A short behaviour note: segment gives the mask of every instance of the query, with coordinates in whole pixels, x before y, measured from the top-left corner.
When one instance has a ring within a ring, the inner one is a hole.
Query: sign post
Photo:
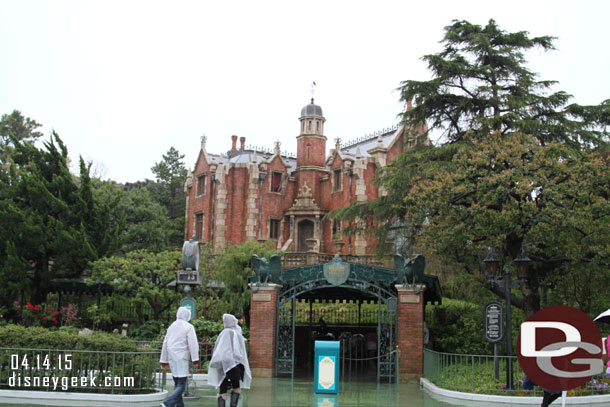
[[[502,340],[504,336],[503,323],[503,315],[504,311],[502,303],[498,301],[490,301],[485,307],[485,336],[486,340],[492,343],[496,343]]]
[[[499,356],[498,344],[504,337],[503,323],[504,317],[503,318],[504,311],[502,303],[498,301],[490,301],[485,307],[485,337],[487,341],[494,344],[494,367],[495,379],[499,381],[499,363],[498,354]]]

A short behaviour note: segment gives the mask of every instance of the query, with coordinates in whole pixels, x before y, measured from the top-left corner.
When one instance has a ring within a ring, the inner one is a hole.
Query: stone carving
[[[256,255],[252,255],[252,265],[257,277],[257,285],[268,285],[268,283],[280,283],[281,258],[279,255],[272,255],[268,261],[265,257],[261,258]]]
[[[195,236],[192,236],[190,240],[184,242],[182,250],[182,270],[193,270],[198,271],[199,263],[199,243],[195,240]]]
[[[317,209],[319,208],[314,199],[310,188],[308,187],[306,182],[305,182],[299,192],[292,208],[313,208]]]

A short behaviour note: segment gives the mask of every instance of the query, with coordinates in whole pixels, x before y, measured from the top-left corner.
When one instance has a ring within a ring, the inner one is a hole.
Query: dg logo
[[[543,309],[532,315],[526,322],[522,322],[517,344],[518,359],[524,373],[536,384],[546,389],[558,391],[565,391],[573,389],[585,383],[593,376],[603,371],[602,354],[602,343],[601,336],[594,322],[583,312],[574,308],[566,306],[551,306]]]

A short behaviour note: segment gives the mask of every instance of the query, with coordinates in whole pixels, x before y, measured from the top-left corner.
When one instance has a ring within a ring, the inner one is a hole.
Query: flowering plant
[[[78,309],[72,304],[68,304],[68,306],[66,307],[62,307],[60,312],[61,316],[61,325],[64,326],[71,326],[75,325],[77,319]]]
[[[60,324],[58,318],[60,313],[57,311],[53,312],[52,308],[43,303],[39,304],[32,304],[29,300],[24,307],[16,300],[13,303],[15,310],[20,311],[23,325],[28,326],[56,326]]]

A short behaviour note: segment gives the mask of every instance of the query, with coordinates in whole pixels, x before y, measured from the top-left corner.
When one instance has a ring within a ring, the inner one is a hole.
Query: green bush
[[[484,305],[458,300],[444,298],[442,305],[433,306],[426,312],[426,321],[430,334],[430,342],[429,347],[436,351],[442,352],[464,354],[475,354],[488,355],[493,354],[493,345],[485,340],[484,327]],[[523,310],[512,307],[512,316],[513,349],[516,349],[516,340],[520,325],[523,320]],[[504,349],[505,339],[500,342],[501,350]]]
[[[193,325],[196,331],[197,337],[200,342],[207,342],[214,343],[219,333],[224,329],[224,324],[220,321],[211,321],[201,317],[190,321]]]
[[[112,376],[123,377],[133,377],[139,389],[150,390],[157,386],[155,373],[158,367],[158,355],[157,351],[141,352],[136,345],[127,338],[118,335],[101,332],[95,332],[85,335],[80,335],[72,329],[51,330],[40,327],[25,327],[18,325],[9,325],[0,328],[0,343],[3,348],[18,348],[33,349],[29,351],[8,351],[0,352],[0,366],[8,366],[10,354],[17,354],[33,362],[37,354],[50,357],[53,374],[59,377],[83,377],[94,375],[102,382],[104,377]],[[58,367],[56,360],[70,356],[71,367],[54,369]],[[26,369],[24,374],[35,375],[41,374],[41,368],[37,367],[30,370]],[[0,383],[6,383],[8,371],[0,372]],[[119,392],[132,392],[137,390],[129,388],[115,390]],[[76,391],[88,391],[92,389],[84,388]],[[109,388],[98,391],[116,391]]]
[[[73,330],[62,329],[58,330],[51,330],[40,327],[25,327],[18,325],[7,325],[0,328],[0,343],[2,347],[44,349],[88,350],[103,351],[112,351],[133,352],[138,350],[136,345],[130,342],[127,338],[115,334],[111,334],[103,332],[94,332],[88,335],[79,335]]]
[[[160,335],[164,335],[166,330],[170,323],[164,320],[150,320],[132,329],[130,329],[129,334],[130,338],[142,341],[152,341],[156,340]]]
[[[465,354],[488,354],[490,348],[488,343],[484,337],[483,307],[469,302],[459,300],[443,299],[443,305],[439,305],[432,307],[432,311],[427,315],[427,325],[430,332],[430,342],[429,346],[436,351],[443,352]]]

